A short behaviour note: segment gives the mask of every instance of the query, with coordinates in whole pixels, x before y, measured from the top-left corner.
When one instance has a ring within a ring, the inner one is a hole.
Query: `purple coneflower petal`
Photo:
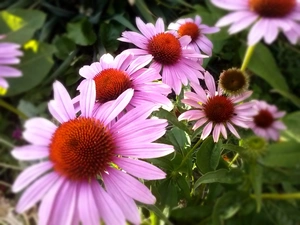
[[[80,93],[80,104],[81,112],[82,116],[87,117],[92,117],[93,113],[93,111],[96,99],[96,86],[94,80],[91,80],[87,79],[83,84],[83,86]]]
[[[115,169],[109,168],[108,171],[109,174],[103,174],[103,178],[105,183],[107,182],[111,182],[120,189],[126,194],[136,200],[142,203],[149,204],[154,204],[156,200],[155,198],[147,187],[137,180],[131,176],[121,171]]]
[[[16,207],[16,212],[21,213],[25,211],[30,208],[44,196],[57,180],[59,177],[56,173],[52,172],[52,173],[47,174],[37,180],[29,187],[26,190],[22,195]]]
[[[209,134],[210,134],[212,130],[213,124],[212,122],[209,122],[203,129],[201,137],[201,139],[203,139],[207,138]]]
[[[217,124],[216,124],[213,130],[213,138],[214,142],[218,142],[221,130],[221,126],[223,125]]]
[[[31,166],[25,169],[17,178],[14,183],[12,187],[12,191],[14,192],[18,192],[25,188],[26,187],[44,173],[49,170],[53,167],[53,164],[51,162],[47,161],[45,161]]]
[[[240,138],[239,134],[238,133],[234,127],[228,122],[226,124],[228,128],[231,132],[232,133],[238,138]]]
[[[91,185],[96,204],[100,214],[106,225],[115,225],[117,224],[124,225],[126,224],[124,214],[116,203],[102,188],[97,181],[93,180],[92,179],[91,184]]]
[[[11,153],[16,159],[28,161],[26,160],[35,160],[44,158],[49,156],[49,151],[48,147],[44,146],[30,145],[24,145],[26,146],[16,147],[14,148]]]
[[[100,219],[99,211],[96,204],[95,199],[95,197],[91,187],[92,184],[90,184],[87,182],[83,182],[79,183],[79,190],[78,203],[79,201],[78,208],[79,216],[80,220],[83,224],[92,225],[99,225]]]
[[[149,180],[164,179],[166,176],[165,172],[164,172],[158,168],[149,163],[135,159],[127,158],[116,158],[115,157],[114,162],[116,164],[127,172],[136,177]]]

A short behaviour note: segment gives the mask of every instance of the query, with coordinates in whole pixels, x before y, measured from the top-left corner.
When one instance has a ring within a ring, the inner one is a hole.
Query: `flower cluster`
[[[125,224],[126,220],[134,224],[141,223],[136,201],[146,204],[154,204],[156,199],[149,189],[140,179],[150,180],[165,179],[165,172],[148,162],[141,160],[166,156],[174,151],[173,146],[156,141],[166,134],[168,120],[152,117],[153,112],[163,108],[168,111],[172,111],[177,103],[167,96],[173,91],[183,107],[179,120],[197,121],[193,124],[193,129],[203,129],[200,139],[205,139],[211,134],[216,143],[222,135],[225,140],[228,136],[227,128],[236,138],[241,138],[236,127],[252,128],[257,135],[275,140],[279,138],[278,131],[285,128],[283,124],[274,120],[284,116],[277,109],[262,102],[246,101],[252,94],[248,89],[249,80],[242,71],[232,68],[222,73],[217,87],[213,76],[202,67],[202,58],[212,54],[212,42],[204,35],[217,32],[218,28],[202,25],[200,17],[196,15],[195,19],[181,19],[169,25],[167,32],[163,21],[160,17],[155,24],[145,23],[138,17],[135,22],[141,33],[126,30],[118,40],[134,44],[139,48],[128,49],[118,55],[105,54],[101,56],[99,61],[82,67],[78,72],[83,78],[77,89],[80,93],[72,98],[63,85],[57,81],[53,84],[54,98],[48,104],[48,108],[56,122],[43,118],[31,118],[25,124],[24,139],[30,144],[14,148],[12,154],[16,159],[28,161],[39,161],[22,172],[13,184],[13,191],[18,192],[27,188],[22,195],[16,208],[17,212],[22,213],[40,201],[39,210],[39,224],[79,224],[96,225],[102,220],[106,224]],[[182,92],[185,98],[179,97]],[[269,121],[263,121],[266,116]]]

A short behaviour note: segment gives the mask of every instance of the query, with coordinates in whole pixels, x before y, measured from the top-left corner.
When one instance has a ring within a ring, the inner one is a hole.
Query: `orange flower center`
[[[273,18],[279,18],[287,16],[288,14],[292,12],[292,11],[296,5],[296,0],[249,0],[249,4],[250,8],[262,17]]]
[[[104,171],[112,160],[113,159],[115,147],[112,135],[106,127],[104,127],[102,123],[94,118],[86,118],[80,117],[61,124],[53,134],[50,146],[50,159],[54,164],[54,170],[72,180],[87,180]]]
[[[207,118],[211,121],[217,124],[226,122],[231,119],[234,113],[234,106],[231,100],[225,96],[214,96],[210,98],[209,98],[204,106],[204,112]]]
[[[195,23],[191,22],[188,22],[180,26],[178,30],[178,34],[181,36],[187,35],[191,37],[192,41],[194,41],[199,37],[200,33],[200,31],[198,27]]]
[[[121,94],[126,90],[132,86],[130,78],[124,71],[121,71],[117,69],[111,68],[102,71],[94,77],[94,79],[96,86],[96,100],[101,103],[104,103],[108,101],[117,99],[119,96]]]
[[[254,116],[254,122],[256,125],[257,126],[263,128],[267,128],[271,126],[274,121],[274,119],[271,113],[267,110],[260,110],[258,114],[259,115]]]
[[[163,65],[171,65],[177,63],[181,56],[182,51],[181,49],[181,45],[178,39],[173,35],[169,33],[161,33],[156,35],[149,41],[148,45],[148,49],[149,53],[153,56],[155,61]]]

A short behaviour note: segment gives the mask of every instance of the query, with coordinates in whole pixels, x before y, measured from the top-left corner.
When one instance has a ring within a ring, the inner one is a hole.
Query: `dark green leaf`
[[[93,30],[92,24],[86,19],[85,19],[78,20],[80,21],[69,23],[67,25],[67,36],[76,43],[76,44],[85,46],[88,45],[92,45],[96,40],[96,35]]]
[[[169,132],[168,131],[166,136],[169,141],[170,139],[170,141],[174,147],[176,151],[181,152],[181,154],[185,155],[185,151],[187,147],[189,147],[191,143],[190,144],[190,139],[187,133],[177,127],[173,127]]]
[[[101,42],[105,48],[107,52],[113,52],[117,50],[120,42],[116,39],[120,37],[123,30],[124,30],[124,26],[121,25],[115,22],[114,23],[110,22],[112,23],[102,23],[100,27],[100,38]]]
[[[63,59],[67,58],[70,54],[76,48],[76,44],[69,38],[65,35],[63,36],[56,36],[53,42],[53,43],[56,47],[58,51],[55,54],[58,58]]]
[[[37,10],[21,9],[11,9],[0,12],[0,34],[6,34],[6,41],[22,44],[26,42],[31,39],[35,31],[42,27],[47,16],[42,12]]]
[[[220,143],[214,143],[213,139],[211,136],[204,140],[196,154],[196,164],[199,169],[202,173],[206,173],[210,171],[215,170],[219,162],[221,152]]]
[[[241,182],[243,179],[244,174],[243,173],[241,170],[237,169],[228,170],[224,169],[219,169],[221,170],[212,171],[207,173],[202,176],[195,182],[194,189],[196,189],[200,184],[205,183],[213,183],[217,182],[222,183],[233,184]]]
[[[298,142],[300,142],[300,111],[296,111],[284,117],[283,120],[284,123],[287,127],[287,129],[283,131],[282,132],[284,137],[289,138],[287,139],[292,139]]]

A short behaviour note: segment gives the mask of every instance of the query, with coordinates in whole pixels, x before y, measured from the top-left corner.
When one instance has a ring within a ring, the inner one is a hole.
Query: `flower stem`
[[[240,153],[237,153],[229,164],[228,166],[230,167],[236,160],[238,158],[239,154]]]
[[[0,106],[1,106],[14,113],[20,117],[21,118],[26,120],[27,119],[29,118],[22,112],[13,106],[7,103],[1,99],[0,100]]]
[[[243,60],[241,68],[242,71],[245,71],[249,63],[254,51],[255,47],[255,45],[251,45],[253,46],[248,46]]]
[[[300,193],[298,192],[296,193],[287,193],[283,194],[273,193],[265,193],[261,194],[261,198],[263,199],[267,199],[282,200],[299,199],[300,199]],[[250,196],[253,198],[255,198],[255,195],[251,194]]]
[[[177,168],[176,171],[178,171],[185,163],[189,158],[190,156],[195,150],[202,142],[204,140],[200,139],[199,139],[197,143],[193,146],[185,156],[181,163],[180,164]]]

